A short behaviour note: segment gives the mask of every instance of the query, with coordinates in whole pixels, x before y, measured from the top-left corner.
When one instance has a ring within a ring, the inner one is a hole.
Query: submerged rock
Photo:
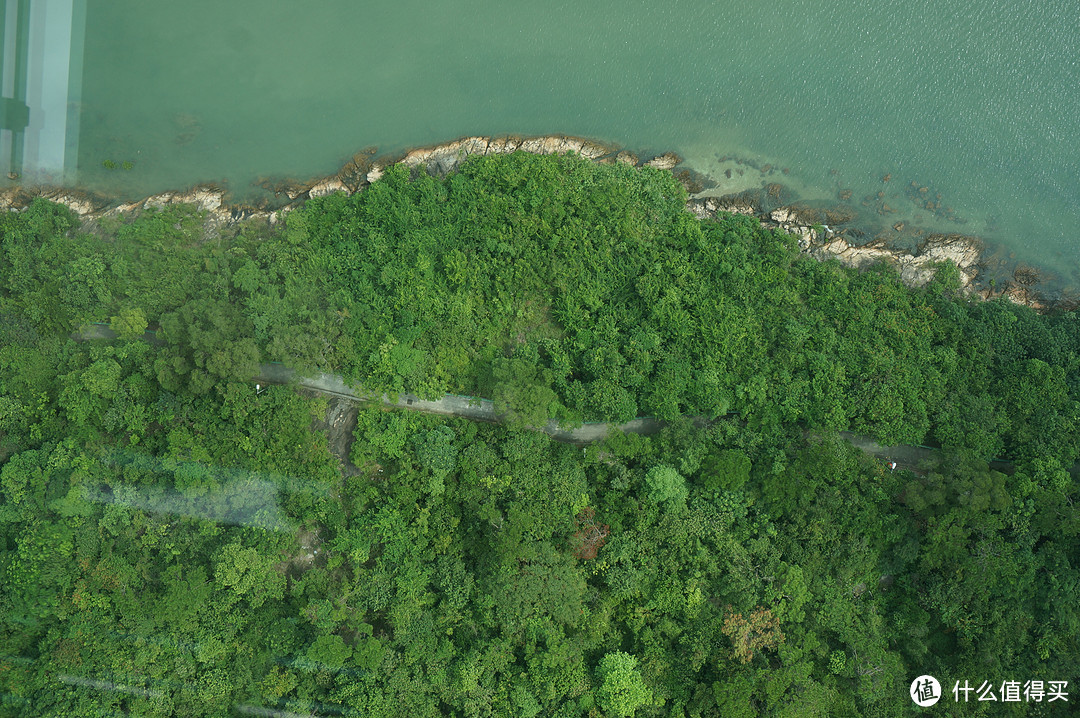
[[[356,191],[367,182],[366,176],[370,169],[372,159],[378,150],[374,147],[368,147],[355,154],[342,168],[336,175],[352,192]]]
[[[835,205],[824,210],[824,219],[827,224],[834,225],[846,224],[854,221],[858,215],[857,211],[853,208],[847,205]]]
[[[839,204],[798,202],[775,209],[769,215],[770,219],[782,225],[795,225],[808,226],[820,224],[834,227],[852,222],[857,216],[856,211],[848,205]]]
[[[291,178],[261,178],[253,184],[277,195],[283,194],[290,200],[295,200],[306,194],[311,185]]]
[[[688,169],[672,172],[676,178],[691,195],[697,194],[716,186],[716,182],[709,177],[701,173]]]
[[[1028,287],[1035,285],[1040,280],[1040,272],[1033,267],[1022,264],[1014,269],[1013,276],[1014,281],[1021,286]]]

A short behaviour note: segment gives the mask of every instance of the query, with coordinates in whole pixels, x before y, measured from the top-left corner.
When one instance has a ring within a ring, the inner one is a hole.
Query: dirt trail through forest
[[[412,394],[401,394],[394,400],[388,395],[358,393],[338,375],[321,373],[311,377],[298,377],[294,370],[277,363],[260,365],[260,374],[251,381],[261,384],[295,384],[306,389],[353,402],[369,403],[377,402],[386,407],[461,417],[491,423],[499,423],[499,418],[492,401],[449,394],[437,400],[426,400]],[[603,440],[613,427],[627,433],[646,435],[658,433],[664,425],[661,421],[649,418],[638,418],[624,424],[588,423],[576,429],[563,429],[552,419],[542,430],[557,440],[569,443],[586,444]],[[922,465],[937,458],[939,451],[933,448],[904,445],[884,446],[869,437],[843,431],[839,435],[854,446],[887,462],[897,462],[897,467],[923,473]],[[336,403],[330,409],[334,414],[320,427],[327,431],[334,453],[347,462],[352,430],[356,424],[357,405],[344,406]],[[116,338],[116,333],[106,325],[94,324],[71,336],[77,340]],[[990,468],[1010,474],[1016,470],[1011,462],[995,460],[990,462]],[[146,340],[156,344],[163,344],[154,332],[148,331],[145,336]],[[1080,478],[1080,463],[1069,469],[1072,476]]]
[[[492,401],[447,394],[440,400],[425,400],[410,394],[402,394],[395,400],[385,394],[381,395],[357,393],[337,375],[321,374],[311,377],[297,377],[295,372],[280,364],[267,364],[261,366],[256,382],[282,384],[293,382],[302,388],[356,402],[347,420],[337,422],[340,426],[355,427],[355,412],[360,403],[377,402],[386,407],[461,417],[498,424],[499,418]],[[575,429],[563,429],[553,419],[541,430],[559,441],[581,445],[603,440],[613,428],[629,433],[648,435],[657,433],[663,428],[663,422],[649,418],[639,418],[623,424],[591,423]],[[883,446],[871,438],[844,431],[839,435],[854,446],[889,463],[896,462],[898,468],[924,474],[926,463],[934,460],[940,453],[936,449],[905,445]],[[328,435],[333,445],[340,445],[344,451],[351,439],[328,427]],[[990,468],[1010,474],[1015,470],[1011,462],[993,461]],[[331,409],[340,415],[343,408]],[[1074,474],[1080,471],[1079,465],[1073,469]],[[706,423],[703,419],[695,423]]]

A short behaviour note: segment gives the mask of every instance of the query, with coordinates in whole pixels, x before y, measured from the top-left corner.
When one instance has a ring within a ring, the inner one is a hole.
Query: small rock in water
[[[893,225],[893,229],[899,232],[903,230],[905,226],[903,222],[897,222],[897,223]]]
[[[838,225],[853,221],[857,215],[855,211],[849,207],[844,205],[837,205],[824,211],[826,222],[830,225]]]
[[[888,183],[891,179],[891,174],[885,174],[882,178],[882,182]]]
[[[851,189],[847,189],[839,191],[839,200],[846,201],[851,199],[853,193]]]

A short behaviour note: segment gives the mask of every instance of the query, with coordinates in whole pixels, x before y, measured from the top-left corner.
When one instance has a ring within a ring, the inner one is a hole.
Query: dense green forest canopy
[[[1080,326],[1073,313],[1044,317],[1005,301],[973,302],[958,297],[948,269],[926,291],[910,291],[887,266],[859,273],[800,254],[787,234],[765,230],[752,218],[730,216],[703,223],[684,211],[685,192],[670,173],[618,164],[600,165],[572,156],[515,155],[474,158],[442,181],[397,165],[362,193],[315,199],[290,214],[283,232],[251,224],[209,240],[193,211],[179,208],[96,222],[92,232],[81,231],[66,209],[43,202],[3,218],[2,292],[4,311],[38,331],[58,336],[87,321],[105,321],[129,338],[151,325],[170,346],[154,359],[158,383],[169,391],[207,392],[220,380],[251,379],[260,360],[340,372],[363,389],[435,396],[447,392],[493,397],[522,424],[539,424],[551,417],[574,421],[739,413],[755,427],[794,423],[870,434],[886,442],[931,443],[970,450],[982,457],[1051,457],[1067,465],[1079,455]]]
[[[1080,331],[1074,314],[1042,316],[1003,301],[973,302],[961,296],[947,267],[924,291],[905,289],[888,266],[859,273],[800,255],[791,239],[741,216],[701,222],[684,211],[685,192],[667,172],[516,153],[472,160],[443,180],[395,167],[361,194],[311,200],[276,229],[254,223],[212,233],[192,208],[176,207],[81,225],[67,209],[42,201],[0,220],[0,715],[173,715],[580,716],[907,715],[909,681],[926,672],[941,679],[950,702],[952,681],[1069,680],[1080,674],[1079,495],[1069,468],[1080,454]],[[347,468],[329,450],[322,420],[328,405],[279,386],[256,395],[249,381],[264,361],[338,372],[369,391],[476,394],[491,397],[508,413],[504,427],[366,408],[360,412]],[[558,444],[523,428],[547,420],[625,420],[643,413],[670,420],[658,437],[621,436],[584,448]],[[844,428],[896,442],[940,444],[942,461],[917,472],[888,470],[835,437]],[[93,320],[112,324],[117,341],[74,342],[70,333]],[[1002,454],[1017,460],[1012,476],[990,470],[985,461]],[[1034,714],[1035,705],[994,703],[997,714]],[[1046,716],[1070,702],[1039,704]],[[685,415],[717,419],[696,427]]]

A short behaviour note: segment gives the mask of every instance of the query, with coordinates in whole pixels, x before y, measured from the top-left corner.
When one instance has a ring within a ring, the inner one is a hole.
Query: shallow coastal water
[[[328,0],[317,3],[188,0],[183,3],[87,0],[79,95],[70,97],[79,124],[76,183],[89,188],[132,196],[208,181],[226,182],[238,199],[253,194],[252,181],[263,175],[305,177],[333,173],[354,151],[373,144],[385,153],[469,134],[574,134],[617,143],[637,152],[675,150],[730,190],[773,180],[793,185],[805,199],[835,199],[846,189],[862,216],[889,225],[982,235],[1056,276],[1059,284],[1080,288],[1080,22],[1074,1],[915,0],[857,3],[850,0],[677,0],[661,3],[596,0],[527,5],[486,0],[367,2]]]

